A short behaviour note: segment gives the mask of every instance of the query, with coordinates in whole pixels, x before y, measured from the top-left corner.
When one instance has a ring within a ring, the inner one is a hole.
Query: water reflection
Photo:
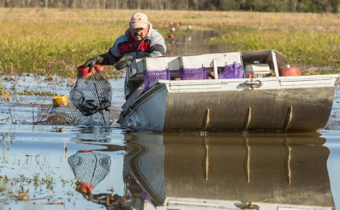
[[[177,133],[177,134],[128,133],[124,135],[125,145],[118,145],[110,144],[109,139],[106,135],[95,135],[84,133],[71,141],[94,146],[102,146],[97,149],[88,151],[80,151],[69,157],[68,161],[77,182],[75,188],[86,200],[102,205],[107,209],[154,209],[161,205],[163,209],[269,209],[335,209],[327,167],[327,162],[330,152],[328,148],[323,145],[327,140],[316,133],[308,134],[216,134],[202,135]],[[117,192],[113,190],[99,191],[94,190],[98,183],[118,173],[122,174],[122,192]],[[111,166],[111,159],[116,151],[124,151],[123,164]]]
[[[117,161],[112,167],[111,162],[111,158],[115,159],[120,155],[123,150],[125,153],[126,147],[123,145],[115,145],[109,142],[111,140],[108,136],[109,133],[102,132],[98,133],[86,128],[74,138],[71,139],[71,141],[79,144],[83,144],[95,146],[100,146],[95,149],[89,150],[80,150],[68,158],[69,165],[74,175],[75,180],[74,185],[75,190],[83,196],[87,200],[93,203],[102,205],[107,209],[118,209],[122,210],[126,209],[130,209],[127,198],[117,194],[115,185],[120,183],[113,183],[109,184],[113,177],[118,175],[113,173],[124,173],[120,168],[121,165],[117,165]],[[95,190],[97,185],[102,184],[106,185],[106,190],[101,189]]]
[[[152,203],[156,205],[166,205],[168,209],[199,208],[207,209],[215,207],[250,209],[249,208],[266,208],[275,209],[280,208],[325,209],[334,208],[334,205],[326,163],[330,152],[328,148],[323,146],[325,139],[316,134],[307,134],[265,135],[261,134],[245,135],[238,134],[205,136],[176,134],[126,134],[125,138],[127,142],[128,152],[124,161],[124,175],[126,183],[126,189],[125,194],[130,196],[130,204],[136,208],[142,208]]]
[[[110,156],[93,151],[89,150],[90,151],[80,151],[73,155],[68,158],[68,162],[72,170],[76,180],[76,190],[81,193],[85,196],[89,195],[93,190],[110,172],[111,160]]]
[[[89,201],[106,206],[109,209],[128,209],[127,206],[123,207],[126,203],[126,198],[113,193],[113,189],[111,193],[98,193],[94,194],[93,189],[102,181],[109,175],[111,166],[111,157],[105,154],[92,150],[87,151],[79,151],[75,154],[69,157],[68,162],[70,166],[75,177],[75,190],[83,195],[84,198]]]

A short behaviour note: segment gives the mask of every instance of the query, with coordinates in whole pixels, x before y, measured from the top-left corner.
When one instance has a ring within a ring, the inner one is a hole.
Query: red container
[[[279,75],[282,76],[299,76],[301,75],[301,71],[300,68],[294,67],[290,67],[292,68],[283,68],[279,69]]]
[[[86,67],[83,65],[77,67],[78,75],[80,77],[84,77],[86,78],[92,75],[97,72],[102,72],[104,69],[105,68],[101,65],[94,65],[92,69],[90,70],[92,71],[89,71],[89,67]]]
[[[78,186],[76,186],[76,191],[81,192],[79,193],[89,194],[87,193],[92,193],[94,187],[92,186],[88,183],[84,182],[80,182]]]

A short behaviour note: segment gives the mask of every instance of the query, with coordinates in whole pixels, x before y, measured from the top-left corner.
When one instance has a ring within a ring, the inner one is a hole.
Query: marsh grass
[[[86,59],[105,52],[111,47],[115,39],[127,29],[130,16],[134,11],[130,10],[78,10],[38,9],[8,9],[0,8],[0,71],[6,74],[35,73],[46,75],[51,74],[74,77],[76,73],[76,67],[84,63]],[[180,23],[181,27],[176,31],[178,35],[184,34],[185,28],[190,24],[194,30],[213,30],[218,31],[219,36],[206,40],[212,44],[224,45],[225,51],[241,51],[275,49],[281,51],[292,65],[303,67],[308,66],[329,66],[336,71],[340,66],[340,14],[313,14],[234,12],[178,11],[152,11],[145,11],[149,16],[149,20],[158,27],[160,31],[165,37],[169,32],[172,23]],[[117,71],[107,71],[110,77],[115,77]]]
[[[7,91],[6,90],[3,86],[2,82],[0,80],[0,96],[2,96],[6,95]]]
[[[8,201],[10,199],[18,201],[29,201],[44,200],[49,198],[50,197],[54,197],[52,193],[55,185],[55,181],[52,175],[48,174],[45,175],[45,177],[40,177],[40,174],[36,173],[35,173],[31,179],[23,174],[19,174],[18,176],[11,178],[13,179],[8,180],[7,176],[1,177],[1,181],[2,187],[0,184],[0,192],[3,192],[8,191],[7,193],[7,197]],[[32,195],[32,192],[30,192],[30,189],[35,191],[39,188],[43,188],[44,186],[48,192],[49,190],[51,193],[49,196],[46,196],[38,198]],[[10,187],[5,187],[9,185],[10,183]],[[64,183],[66,182],[65,180]]]
[[[112,44],[114,39],[124,32],[124,27],[105,20],[105,17],[97,18],[101,16],[99,12],[69,11],[48,11],[19,9],[8,10],[0,9],[1,19],[0,26],[2,29],[0,32],[0,49],[3,53],[1,57],[0,70],[7,74],[29,72],[27,73],[52,74],[67,76],[75,74],[75,68],[83,63],[87,59],[93,56],[106,51]]]
[[[296,66],[305,66],[303,67],[314,66],[324,67],[327,66],[334,67],[334,69],[339,69],[340,65],[340,34],[335,32],[330,32],[326,33],[317,31],[311,34],[306,34],[306,32],[300,31],[276,31],[266,32],[268,31],[259,32],[251,29],[246,32],[241,34],[236,30],[230,30],[220,37],[215,40],[212,40],[211,43],[218,44],[225,44],[227,49],[246,51],[252,50],[275,49],[284,53],[289,63],[290,63]]]
[[[303,14],[281,13],[234,13],[230,13],[229,17],[235,21],[232,23],[220,23],[218,27],[219,29],[219,35],[216,39],[211,39],[209,43],[216,44],[220,44],[225,45],[225,50],[238,51],[258,50],[271,49],[275,49],[283,53],[286,57],[288,62],[293,65],[306,68],[311,67],[327,67],[331,70],[339,70],[340,64],[340,16],[337,14]],[[243,16],[244,21],[240,20]],[[228,19],[228,15],[226,15],[226,19]]]
[[[16,92],[13,94],[17,94],[22,96],[26,95],[24,96],[58,96],[56,95],[58,94],[47,91],[36,91],[30,90],[26,89],[28,90],[24,90],[20,92]]]

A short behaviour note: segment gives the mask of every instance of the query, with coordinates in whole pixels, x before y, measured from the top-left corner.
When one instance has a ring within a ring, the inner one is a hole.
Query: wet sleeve
[[[119,54],[118,45],[120,42],[122,38],[123,37],[119,37],[115,42],[111,48],[104,54],[103,54],[100,56],[104,58],[103,64],[106,65],[113,65],[120,60],[123,56]]]
[[[104,61],[101,63],[104,65],[113,65],[121,58],[119,57],[118,57],[112,54],[112,48],[110,48],[105,54],[99,55],[104,58]]]

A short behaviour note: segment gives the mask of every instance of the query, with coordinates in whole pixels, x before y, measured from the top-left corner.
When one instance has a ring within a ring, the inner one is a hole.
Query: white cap
[[[139,28],[143,28],[143,29],[147,28],[149,21],[148,23],[148,19],[147,15],[141,12],[136,12],[138,13],[133,14],[130,21],[130,27],[133,29]]]

